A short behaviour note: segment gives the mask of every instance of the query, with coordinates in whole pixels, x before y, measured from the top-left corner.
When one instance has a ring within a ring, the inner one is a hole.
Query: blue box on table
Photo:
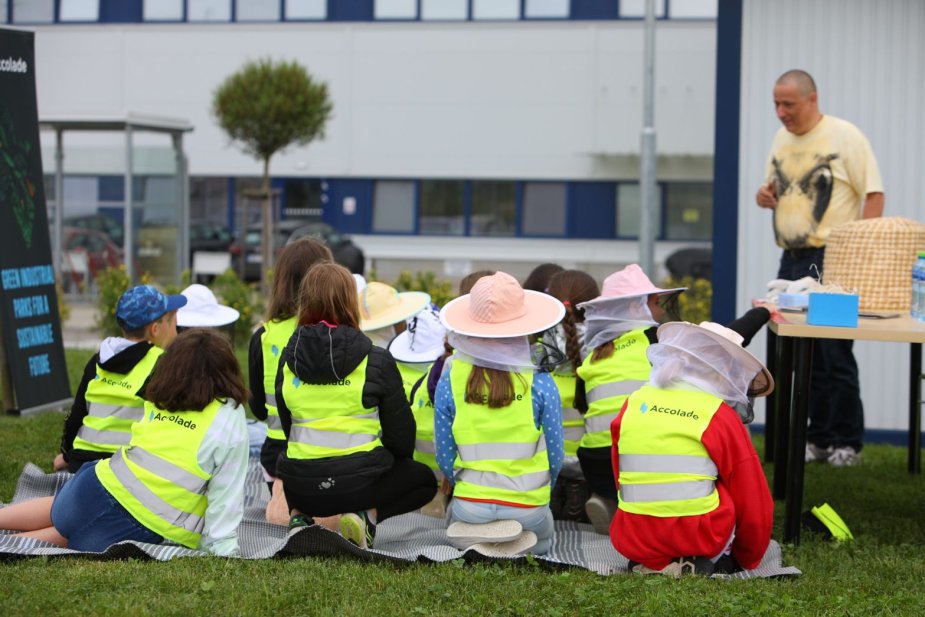
[[[815,293],[810,293],[806,323],[811,325],[847,327],[857,327],[859,308],[859,296],[855,294]]]

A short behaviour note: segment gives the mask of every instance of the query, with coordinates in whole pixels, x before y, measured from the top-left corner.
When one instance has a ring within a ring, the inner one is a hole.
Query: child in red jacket
[[[612,426],[614,475],[619,493],[619,507],[609,530],[614,547],[631,561],[632,572],[678,575],[685,573],[711,573],[716,570],[755,569],[769,545],[773,516],[773,503],[759,459],[743,422],[751,420],[747,409],[753,396],[767,396],[773,389],[773,379],[760,361],[741,347],[742,338],[737,332],[711,322],[702,322],[699,326],[684,322],[673,322],[658,327],[658,341],[646,351],[652,367],[649,383],[630,395]]]

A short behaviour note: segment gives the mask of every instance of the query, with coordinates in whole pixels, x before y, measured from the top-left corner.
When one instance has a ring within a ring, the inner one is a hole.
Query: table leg
[[[793,339],[789,337],[777,337],[776,367],[778,371],[774,372],[776,393],[773,413],[775,418],[774,465],[772,492],[774,499],[780,500],[786,497],[785,483],[788,473],[788,442],[791,419],[792,392],[793,348]]]
[[[921,394],[922,370],[922,343],[911,343],[910,348],[910,379],[909,414],[910,412],[908,443],[908,470],[910,474],[921,474],[921,410],[922,398]]]
[[[806,439],[813,350],[813,339],[799,338],[794,341],[795,367],[793,389],[793,403],[791,415],[788,455],[788,474],[786,480],[786,493],[783,541],[799,544],[802,505]]]
[[[764,462],[772,462],[774,459],[774,453],[776,422],[777,417],[776,408],[777,390],[766,398],[766,415],[764,435],[765,437]],[[777,361],[777,336],[768,328],[767,333],[766,366],[771,375],[776,375]]]

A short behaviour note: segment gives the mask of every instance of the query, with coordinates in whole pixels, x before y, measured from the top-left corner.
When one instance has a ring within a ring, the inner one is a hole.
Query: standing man
[[[756,201],[760,207],[772,210],[776,242],[783,249],[777,278],[796,280],[808,275],[817,278],[821,275],[826,241],[831,230],[845,222],[881,216],[884,208],[884,192],[878,166],[868,141],[858,128],[847,121],[820,113],[815,83],[809,74],[801,70],[790,70],[779,77],[773,91],[776,113],[783,126],[774,137],[766,169],[765,182],[757,192]],[[859,464],[863,435],[863,410],[859,392],[858,371],[850,340],[817,340],[813,360],[806,461],[826,461],[835,467]]]

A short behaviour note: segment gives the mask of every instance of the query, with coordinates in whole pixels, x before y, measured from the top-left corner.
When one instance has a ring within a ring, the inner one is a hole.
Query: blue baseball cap
[[[129,331],[136,330],[145,326],[155,321],[167,313],[179,309],[187,303],[187,298],[182,295],[164,295],[154,287],[150,285],[139,285],[128,290],[120,298],[117,305],[116,316],[120,326]]]

